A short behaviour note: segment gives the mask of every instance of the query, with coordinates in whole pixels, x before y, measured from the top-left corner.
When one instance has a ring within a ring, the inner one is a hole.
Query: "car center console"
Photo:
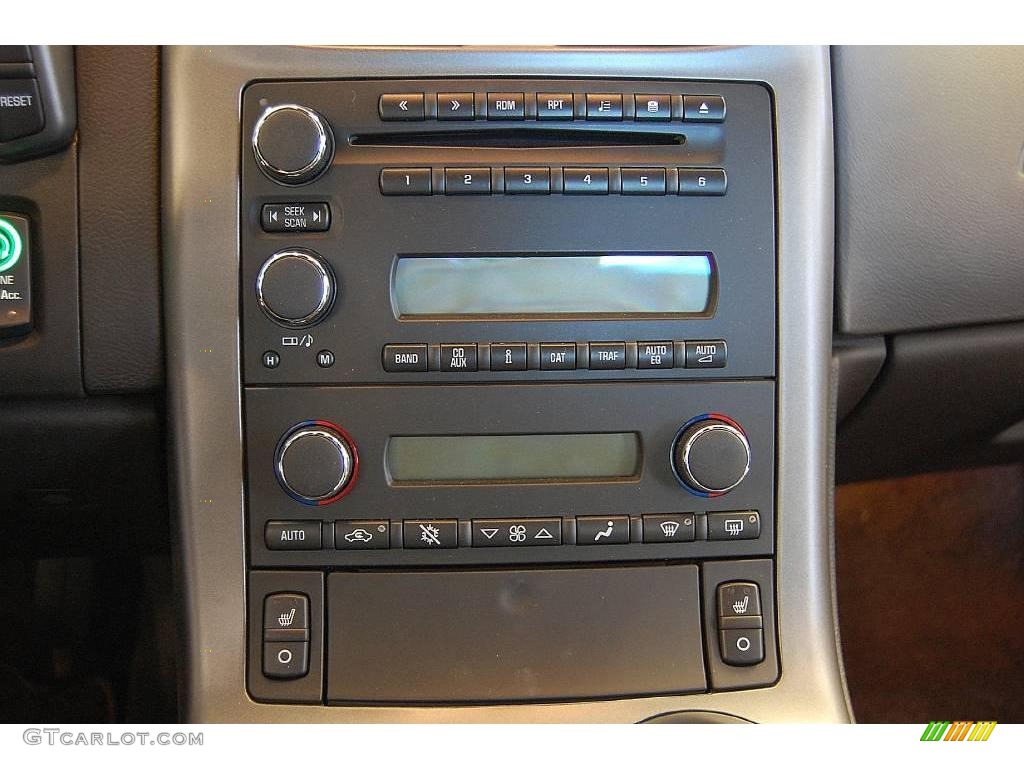
[[[755,720],[807,717],[846,720],[833,629],[827,529],[827,361],[831,268],[824,245],[831,200],[827,54],[813,49],[574,52],[437,52],[279,49],[249,62],[230,48],[202,88],[205,103],[234,99],[206,117],[210,141],[234,153],[209,168],[197,139],[197,76],[208,67],[193,50],[174,50],[167,60],[168,191],[172,200],[168,304],[175,418],[190,659],[189,716],[199,719],[541,719],[638,721],[671,711],[712,709]],[[213,204],[206,209],[185,195],[190,189]],[[238,233],[234,251],[219,227]]]

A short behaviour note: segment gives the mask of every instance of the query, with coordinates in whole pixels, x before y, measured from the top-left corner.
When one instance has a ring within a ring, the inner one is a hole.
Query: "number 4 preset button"
[[[431,170],[427,168],[386,168],[381,171],[380,180],[380,187],[383,195],[430,195],[432,191]]]
[[[605,168],[563,168],[563,193],[574,195],[609,195],[609,170]]]

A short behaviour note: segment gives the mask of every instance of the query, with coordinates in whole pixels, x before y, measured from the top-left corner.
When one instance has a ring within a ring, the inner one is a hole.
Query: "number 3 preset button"
[[[505,189],[506,194],[550,194],[550,169],[546,167],[507,167],[504,169]]]

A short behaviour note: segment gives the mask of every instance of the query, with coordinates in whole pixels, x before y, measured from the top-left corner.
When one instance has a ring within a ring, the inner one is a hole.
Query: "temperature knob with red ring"
[[[740,425],[730,418],[721,414],[709,413],[696,417],[682,426],[673,442],[671,460],[673,472],[681,483],[694,494],[706,497],[715,497],[725,494],[740,484],[749,472],[751,459],[750,447],[745,433]]]
[[[358,472],[358,457],[354,443],[349,435],[338,426],[326,421],[307,421],[296,425],[286,432],[279,441],[275,452],[274,467],[276,476],[283,490],[295,500],[308,505],[325,505],[338,500],[353,488]]]

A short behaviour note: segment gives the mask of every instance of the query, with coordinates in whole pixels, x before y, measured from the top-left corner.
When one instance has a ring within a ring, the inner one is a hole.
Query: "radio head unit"
[[[346,674],[339,653],[374,664],[369,636],[345,629],[347,621],[382,628],[398,619],[367,597],[422,588],[457,590],[477,573],[471,589],[496,623],[480,658],[465,650],[467,666],[523,654],[508,638],[544,635],[554,609],[568,610],[553,588],[559,570],[587,567],[623,607],[629,585],[646,582],[679,597],[649,616],[672,637],[693,641],[667,692],[769,686],[779,675],[774,619],[776,331],[775,191],[771,99],[765,86],[739,82],[424,79],[251,83],[242,100],[240,289],[246,456],[247,557],[252,573],[249,677],[252,694],[263,701],[434,701],[426,684],[375,686],[372,677]],[[600,694],[601,685],[579,687],[550,668],[538,685],[456,684],[437,700],[559,700]],[[313,641],[268,623],[283,594],[320,621]],[[655,660],[646,659],[631,685],[624,667],[607,695],[661,694]],[[614,621],[597,600],[581,602],[576,621],[610,638]],[[445,641],[464,649],[477,646],[456,632]],[[398,599],[407,618],[419,610]]]

